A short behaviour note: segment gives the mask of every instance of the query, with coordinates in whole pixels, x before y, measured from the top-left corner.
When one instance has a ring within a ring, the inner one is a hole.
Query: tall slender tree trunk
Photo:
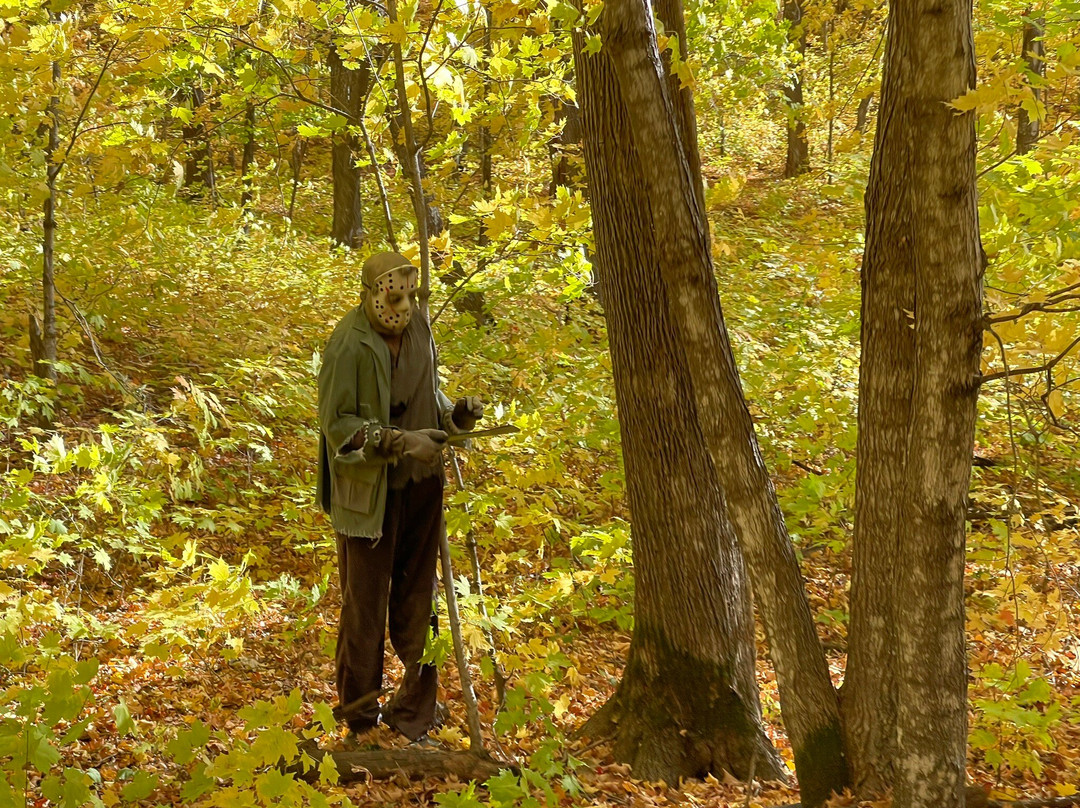
[[[857,109],[855,129],[861,134],[865,134],[869,125],[869,111],[873,96],[872,93],[864,96],[861,100]]]
[[[726,769],[745,779],[753,768],[762,778],[779,776],[778,759],[763,732],[754,669],[753,629],[749,588],[721,490],[699,430],[689,367],[668,312],[641,164],[647,161],[634,144],[614,65],[605,46],[597,55],[584,54],[581,32],[575,32],[575,62],[584,123],[584,151],[609,334],[633,527],[635,579],[635,627],[626,669],[615,695],[589,725],[589,733],[612,732],[616,757],[633,765],[636,776],[670,781]]]
[[[563,123],[562,129],[549,141],[549,153],[552,159],[552,172],[549,187],[549,196],[554,200],[559,186],[564,186],[569,188],[580,187],[582,177],[572,169],[570,159],[567,155],[568,147],[580,147],[583,135],[581,110],[576,103],[554,98],[552,102],[556,105],[555,120]]]
[[[244,145],[241,162],[240,171],[243,188],[241,199],[241,208],[247,208],[253,198],[253,179],[250,175],[251,173],[257,146],[255,136],[256,109],[254,102],[248,101],[245,108]]]
[[[489,124],[486,122],[481,126],[480,133],[481,161],[481,184],[483,191],[483,197],[486,201],[492,197],[493,167],[492,152],[494,144],[494,138]],[[483,90],[483,97],[487,99],[491,91],[490,68],[492,52],[492,30],[493,20],[490,8],[484,7],[485,24],[483,46],[484,57],[482,86]],[[487,237],[485,228],[481,227],[479,233],[479,243],[482,247],[487,244]]]
[[[1045,47],[1043,39],[1045,32],[1045,17],[1034,18],[1030,17],[1032,10],[1029,6],[1024,18],[1022,45],[1022,55],[1031,74],[1040,80],[1045,74]],[[1020,106],[1017,115],[1017,152],[1021,154],[1027,153],[1039,138],[1039,116],[1032,116],[1024,106]],[[1042,92],[1038,84],[1034,83],[1031,90],[1036,106],[1041,102]]]
[[[255,129],[256,115],[256,105],[250,98],[245,104],[244,147],[242,155],[240,172],[243,189],[241,199],[241,208],[247,208],[254,196],[254,182],[251,173],[257,149],[257,145]],[[265,17],[268,5],[266,0],[259,0],[258,16],[261,22]],[[258,75],[262,59],[261,53],[256,60],[255,68]]]
[[[802,108],[804,103],[802,83],[802,59],[805,55],[807,40],[806,28],[803,22],[803,8],[801,0],[784,0],[782,9],[783,17],[790,24],[789,41],[795,43],[800,62],[793,71],[784,91],[788,106],[787,144],[784,177],[792,178],[809,170],[809,150]]]
[[[893,784],[897,808],[949,808],[963,805],[966,738],[966,670],[963,595],[965,501],[970,477],[982,337],[981,294],[982,254],[978,236],[974,114],[956,114],[947,104],[976,85],[970,0],[899,0],[891,5],[878,128],[866,197],[867,243],[862,272],[863,293],[856,519],[848,671],[844,702],[846,738],[859,788],[865,792]]]
[[[306,153],[307,146],[307,142],[304,138],[297,137],[292,146],[289,159],[292,175],[290,198],[288,212],[288,219],[292,222],[294,218],[296,198],[302,172],[304,158]]]
[[[396,120],[402,136],[401,147],[402,166],[410,185],[420,252],[420,270],[421,280],[420,307],[425,318],[429,317],[428,310],[431,264],[429,235],[432,231],[432,208],[423,189],[422,159],[413,124],[412,113],[408,98],[404,70],[404,60],[401,45],[395,42],[392,47],[392,55],[395,83],[397,110]],[[398,19],[397,0],[388,0],[387,5],[388,17],[392,22]]]
[[[59,145],[59,89],[61,78],[61,65],[55,60],[52,64],[52,90],[48,106],[48,138],[45,151],[45,162],[48,193],[43,203],[42,262],[42,316],[40,324],[33,315],[30,321],[31,352],[35,375],[55,381],[57,375],[53,363],[58,359],[58,346],[56,316],[55,251],[57,180],[60,168],[55,162]]]
[[[829,54],[828,69],[828,95],[829,115],[827,129],[826,162],[828,168],[827,173],[827,182],[831,183],[833,179],[832,167],[834,156],[835,112],[834,108],[835,98],[835,76],[836,44],[832,41],[833,25],[831,20],[824,25],[823,37]]]
[[[685,355],[702,436],[717,473],[751,577],[770,645],[805,806],[816,805],[847,784],[847,767],[841,743],[837,697],[830,680],[824,653],[815,631],[794,551],[758,448],[752,421],[746,406],[721,311],[711,259],[700,179],[679,132],[677,113],[657,48],[650,6],[643,0],[609,0],[601,17],[604,50],[610,54],[635,149],[649,158],[639,162],[652,219],[646,229],[656,237],[655,255],[680,351]]]
[[[361,171],[356,165],[356,156],[361,146],[353,131],[364,112],[364,104],[373,77],[369,63],[363,62],[354,70],[345,66],[336,48],[331,46],[328,59],[331,73],[331,105],[345,114],[347,124],[343,131],[334,134],[332,149],[333,215],[331,237],[336,243],[353,248],[360,246],[364,239],[361,190]]]
[[[187,146],[187,155],[184,165],[184,187],[189,194],[197,196],[204,190],[208,190],[214,199],[216,191],[216,178],[212,151],[206,127],[198,118],[200,109],[206,102],[206,95],[200,86],[192,86],[189,95],[194,120],[182,127],[182,137]]]

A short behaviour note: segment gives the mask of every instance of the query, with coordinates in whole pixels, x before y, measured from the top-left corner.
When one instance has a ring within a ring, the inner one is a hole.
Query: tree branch
[[[976,180],[999,167],[1020,153],[1015,147],[1010,153],[984,169],[976,175]],[[1031,141],[1030,144],[1034,144],[1060,129],[1065,125],[1073,120],[1072,118],[1066,118],[1051,129],[1048,130]]]
[[[1044,300],[1030,302],[1023,305],[1017,313],[987,317],[985,321],[988,327],[999,323],[1015,321],[1033,312],[1044,311],[1059,313],[1063,311],[1070,311],[1074,309],[1061,310],[1048,308],[1075,300],[1080,300],[1080,281],[1066,287],[1047,294]]]
[[[980,378],[981,384],[1015,376],[1046,373],[1050,371],[1075,348],[1080,344],[1080,335],[1053,359],[1044,365],[1032,367],[1011,369],[985,375]]]
[[[120,42],[119,37],[112,45],[106,55],[101,68],[91,88],[75,122],[70,138],[61,160],[49,169],[54,178],[59,175],[79,135],[80,128],[95,94],[109,66],[110,59]]]
[[[358,121],[358,125],[363,137],[372,165],[384,213],[387,230],[388,242],[394,252],[399,252],[399,247],[394,229],[388,195],[383,180],[380,167],[371,137],[364,122],[362,111]]]

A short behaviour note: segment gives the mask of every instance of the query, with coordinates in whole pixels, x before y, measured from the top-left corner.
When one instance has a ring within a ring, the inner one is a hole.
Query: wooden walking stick
[[[495,712],[499,712],[505,704],[505,689],[507,678],[497,659],[494,633],[484,597],[477,543],[475,534],[471,527],[466,536],[466,546],[471,564],[472,576],[471,582],[473,590],[478,594],[480,612],[485,624],[485,631],[489,646],[489,658],[492,664],[495,687]],[[450,454],[458,491],[465,491],[464,481],[456,451],[451,447]]]
[[[440,538],[440,554],[443,586],[454,649],[466,710],[470,742],[470,750],[480,754],[487,754],[484,750],[476,698],[467,664],[467,657],[461,632],[460,617],[454,586],[450,555],[450,545],[444,530]]]

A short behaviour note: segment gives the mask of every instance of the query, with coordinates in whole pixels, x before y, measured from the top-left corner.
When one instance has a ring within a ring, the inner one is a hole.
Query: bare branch
[[[1048,373],[1074,349],[1080,344],[1080,335],[1053,359],[1044,365],[1032,367],[1011,369],[985,375],[980,378],[980,383],[985,383],[1015,376]]]
[[[390,205],[374,146],[363,119],[362,113],[358,122],[371,161],[384,212],[388,241],[393,251],[398,252],[399,248],[393,224]]]
[[[59,175],[79,135],[81,125],[99,86],[109,66],[110,60],[113,53],[121,41],[117,37],[106,55],[99,72],[86,98],[73,127],[70,139],[61,160],[49,169],[54,178]]]
[[[1034,312],[1052,312],[1056,313],[1075,310],[1071,308],[1067,309],[1061,309],[1051,308],[1076,300],[1080,300],[1080,281],[1066,287],[1047,294],[1043,300],[1025,303],[1018,312],[988,317],[984,319],[988,327],[1001,323],[1015,321]]]
[[[977,174],[977,179],[994,170],[1010,160],[1019,153],[1015,147],[1010,153],[984,169]],[[1066,118],[1060,122],[1054,127],[1046,131],[1030,142],[1032,144],[1041,140],[1059,130],[1065,125],[1073,120],[1072,118]]]
[[[433,325],[439,318],[447,307],[476,275],[489,265],[485,262],[481,261],[476,268],[459,282],[441,305],[437,313],[430,320]]]

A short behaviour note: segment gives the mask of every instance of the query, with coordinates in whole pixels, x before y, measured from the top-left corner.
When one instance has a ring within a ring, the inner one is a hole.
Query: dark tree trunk
[[[42,237],[42,316],[40,324],[32,314],[30,322],[31,354],[35,374],[43,378],[55,380],[57,376],[53,363],[58,359],[56,314],[55,251],[57,180],[60,169],[54,162],[59,145],[59,86],[61,79],[61,66],[55,60],[52,64],[52,81],[53,87],[48,106],[48,139],[45,152],[45,159],[48,194],[43,202]]]
[[[254,179],[251,175],[257,148],[255,128],[256,114],[256,104],[250,99],[246,103],[245,110],[244,143],[240,172],[243,189],[241,199],[241,208],[247,208],[254,196]],[[260,0],[258,11],[260,22],[265,19],[267,11],[267,0]],[[262,58],[260,54],[255,65],[257,76],[261,73],[260,69]]]
[[[970,475],[981,347],[981,251],[977,229],[974,113],[956,114],[946,104],[975,86],[970,0],[902,0],[891,5],[879,120],[867,194],[867,243],[862,272],[862,350],[858,428],[858,469],[848,670],[844,701],[846,738],[859,788],[865,792],[894,784],[897,808],[946,808],[963,805],[966,738],[966,671],[963,596],[965,502]]]
[[[187,155],[184,166],[184,187],[191,196],[198,196],[205,188],[213,196],[215,192],[215,174],[212,151],[206,127],[199,117],[200,108],[206,103],[205,94],[201,87],[193,86],[189,96],[193,118],[191,122],[182,126],[182,137],[187,147]]]
[[[335,47],[331,46],[328,59],[331,73],[331,104],[346,116],[347,126],[333,136],[332,153],[333,207],[332,238],[336,243],[353,248],[360,246],[364,239],[361,193],[361,171],[356,165],[356,157],[361,147],[354,131],[364,111],[364,106],[372,78],[370,64],[362,61],[357,69],[349,69],[343,63]]]
[[[240,171],[243,188],[241,199],[241,207],[245,208],[250,204],[253,194],[253,179],[250,175],[254,161],[256,150],[255,128],[256,110],[254,103],[248,100],[245,111],[244,146],[242,155]]]
[[[857,109],[855,130],[862,134],[866,134],[869,124],[869,111],[873,96],[870,93],[861,99]]]
[[[1031,74],[1040,79],[1045,75],[1045,47],[1043,39],[1045,30],[1045,18],[1030,18],[1031,11],[1030,7],[1025,14],[1023,28],[1022,55]],[[1039,118],[1031,115],[1022,105],[1017,112],[1017,152],[1021,154],[1027,153],[1039,138]],[[1036,105],[1041,101],[1042,93],[1039,85],[1034,82],[1031,91]]]
[[[549,143],[549,151],[552,161],[552,174],[549,186],[549,196],[554,198],[560,185],[570,188],[580,187],[582,178],[579,172],[574,171],[568,152],[580,149],[583,135],[581,110],[576,104],[553,97],[552,102],[556,105],[555,119],[562,122],[563,126],[559,132]]]
[[[304,159],[307,147],[307,142],[304,138],[297,137],[293,144],[290,154],[290,165],[292,172],[292,178],[288,216],[290,222],[294,220],[295,205],[298,187],[300,181]]]
[[[847,768],[841,744],[837,697],[831,683],[824,653],[815,631],[794,551],[758,448],[751,417],[745,403],[719,303],[712,264],[699,175],[679,133],[679,107],[686,103],[685,98],[672,102],[657,48],[650,9],[644,0],[609,0],[602,15],[604,49],[611,57],[635,150],[649,158],[638,161],[644,195],[634,202],[638,209],[650,209],[651,217],[642,231],[655,235],[654,255],[678,347],[687,366],[701,434],[718,477],[749,570],[772,652],[784,712],[805,805],[816,805],[847,784]],[[594,211],[604,203],[594,196]]]
[[[802,108],[804,103],[802,84],[801,60],[806,50],[807,36],[805,26],[802,21],[803,9],[801,0],[783,0],[783,18],[790,23],[789,41],[796,43],[800,64],[792,73],[784,91],[788,106],[787,147],[784,178],[792,178],[809,170],[809,150]]]
[[[575,62],[584,123],[585,160],[600,265],[609,269],[600,271],[611,348],[633,530],[635,575],[635,628],[626,669],[615,695],[589,725],[589,732],[611,731],[617,758],[630,763],[638,777],[671,781],[725,769],[745,779],[753,768],[760,777],[779,776],[779,761],[763,732],[754,669],[753,627],[748,583],[712,463],[702,442],[687,359],[669,316],[642,165],[646,160],[634,143],[615,68],[606,45],[596,56],[583,54],[581,33],[575,33]]]

